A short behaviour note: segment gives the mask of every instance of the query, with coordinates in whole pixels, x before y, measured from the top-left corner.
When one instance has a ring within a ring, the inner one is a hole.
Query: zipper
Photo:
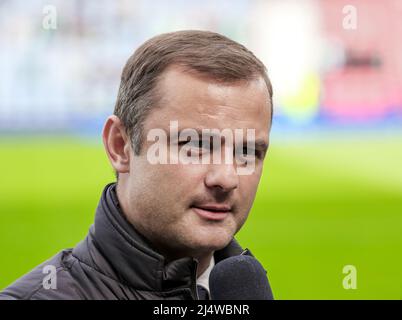
[[[249,251],[250,252],[247,248],[243,250],[240,255],[249,255]]]
[[[196,281],[197,277],[198,261],[197,259],[193,258],[193,266],[192,283],[192,287],[193,295],[196,299],[194,300],[200,300],[199,298]]]

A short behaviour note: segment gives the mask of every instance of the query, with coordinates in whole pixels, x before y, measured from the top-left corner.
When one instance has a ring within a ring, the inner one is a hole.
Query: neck
[[[213,255],[213,252],[211,252],[206,255],[201,257],[196,258],[199,262],[197,270],[197,278],[203,273],[204,273],[209,266],[210,263]]]

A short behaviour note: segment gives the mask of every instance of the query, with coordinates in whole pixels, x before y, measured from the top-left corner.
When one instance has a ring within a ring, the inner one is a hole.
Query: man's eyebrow
[[[193,128],[186,128],[184,129],[179,129],[177,132],[177,139],[180,139],[180,135],[183,134],[189,134],[190,132],[194,132],[194,130],[196,131],[199,137],[202,137],[202,133],[201,129]],[[167,137],[170,138],[171,138],[170,130],[167,130]]]
[[[196,131],[200,139],[203,135],[203,130],[207,132],[204,132],[205,137],[220,137],[220,135],[215,133],[216,132],[209,132],[207,131],[211,129],[205,128],[200,128],[196,127],[198,128],[191,128],[179,129],[178,132],[178,136],[179,138],[181,134],[188,134],[188,133]],[[170,132],[168,132],[168,136],[170,136]]]
[[[202,129],[200,128],[186,128],[182,129],[179,129],[178,132],[179,137],[181,133],[186,133],[193,132],[195,130],[198,134],[200,137],[202,134]]]

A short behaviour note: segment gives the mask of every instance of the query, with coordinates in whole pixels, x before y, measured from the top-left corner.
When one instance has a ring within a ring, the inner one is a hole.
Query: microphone
[[[209,281],[211,300],[274,300],[273,296],[266,274],[266,272],[262,265],[254,257],[245,255],[239,255],[224,259],[215,265],[210,274]]]

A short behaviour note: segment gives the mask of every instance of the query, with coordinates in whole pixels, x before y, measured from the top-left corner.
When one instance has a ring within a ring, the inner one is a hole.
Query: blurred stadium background
[[[222,33],[247,46],[266,63],[274,88],[275,115],[270,148],[258,194],[248,221],[236,238],[265,264],[276,299],[402,299],[402,2],[397,0],[265,1],[186,1],[182,0],[122,1],[12,1],[0,0],[0,162],[2,171],[0,182],[0,289],[63,248],[72,247],[84,237],[91,223],[103,186],[115,178],[101,146],[100,134],[105,117],[113,112],[122,66],[138,45],[153,35],[179,29],[205,29]],[[357,288],[347,290],[342,286],[344,265],[355,265],[357,272]],[[345,21],[355,8],[357,14],[356,29],[345,27]],[[43,21],[56,9],[56,28],[47,28]]]

